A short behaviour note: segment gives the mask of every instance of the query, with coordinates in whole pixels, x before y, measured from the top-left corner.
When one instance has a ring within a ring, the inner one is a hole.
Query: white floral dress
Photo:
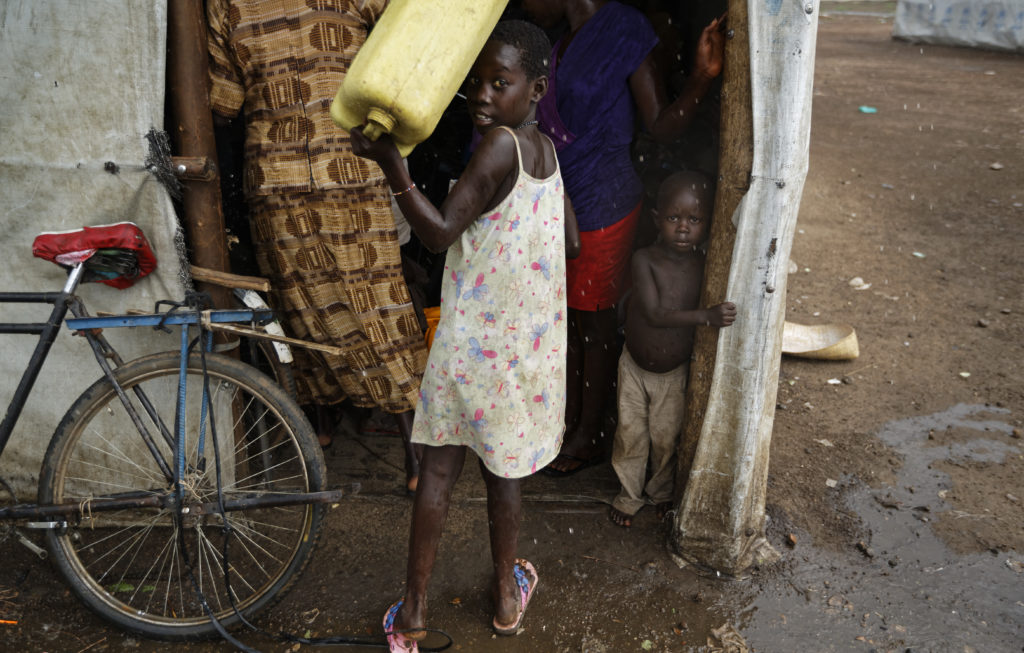
[[[516,479],[530,474],[547,465],[559,451],[564,430],[566,351],[566,321],[564,231],[564,192],[559,169],[542,181],[525,173],[517,139],[518,178],[513,189],[496,208],[479,217],[448,250],[441,304],[441,316],[423,377],[411,440],[428,445],[460,445],[472,448],[493,474]]]

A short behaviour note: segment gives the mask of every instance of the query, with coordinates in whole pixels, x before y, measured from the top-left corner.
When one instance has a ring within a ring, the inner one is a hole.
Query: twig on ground
[[[107,637],[102,637],[102,638],[90,644],[84,648],[80,649],[77,653],[82,653],[105,641]]]

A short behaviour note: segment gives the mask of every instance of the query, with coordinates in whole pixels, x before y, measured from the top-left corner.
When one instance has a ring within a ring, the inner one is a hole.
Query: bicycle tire
[[[174,512],[161,507],[90,513],[88,499],[126,492],[166,495],[172,487],[144,444],[110,382],[102,377],[80,396],[61,421],[46,451],[40,476],[39,504],[82,502],[81,516],[62,530],[50,529],[46,538],[52,560],[78,598],[101,617],[127,631],[157,639],[187,641],[214,637],[218,632],[198,600],[178,547],[183,541],[207,602],[225,629],[242,623],[229,600],[222,573],[223,520],[219,514],[198,515],[183,523],[185,540],[180,540]],[[206,365],[216,418],[224,497],[267,495],[282,492],[323,491],[327,472],[313,432],[300,407],[266,376],[242,362],[215,354],[206,354]],[[319,539],[326,507],[321,503],[257,509],[250,508],[224,513],[236,536],[229,539],[230,585],[238,610],[246,619],[275,603],[298,579]],[[136,406],[140,403],[132,390],[141,386],[173,433],[180,353],[168,352],[137,359],[117,369],[115,377]],[[211,434],[207,428],[206,467],[201,466],[198,442],[202,368],[198,353],[188,359],[188,402],[186,406],[186,500],[216,501],[214,457]],[[168,461],[174,461],[169,446],[153,427],[156,444]],[[147,426],[153,421],[143,413]]]

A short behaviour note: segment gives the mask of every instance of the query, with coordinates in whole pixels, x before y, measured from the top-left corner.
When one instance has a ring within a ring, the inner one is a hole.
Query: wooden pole
[[[222,272],[230,271],[221,201],[220,184],[212,116],[209,106],[207,33],[202,0],[174,0],[168,3],[168,51],[167,89],[171,109],[170,132],[177,156],[206,159],[209,175],[184,177],[182,204],[191,260],[196,266]],[[218,286],[201,283],[199,289],[210,293],[216,307],[228,307],[232,305],[230,290]]]
[[[728,7],[728,39],[726,44],[721,95],[721,114],[719,166],[714,213],[711,228],[701,300],[701,306],[711,306],[727,300],[726,291],[737,230],[731,219],[749,187],[753,152],[750,63],[746,0],[730,0]],[[676,489],[676,502],[680,501],[692,465],[695,451],[706,413],[718,339],[718,328],[698,326],[695,334],[694,355],[689,374],[685,425],[680,445]]]
[[[730,0],[729,28],[734,30],[727,52],[720,179],[702,300],[706,305],[728,300],[737,303],[737,321],[727,329],[698,331],[689,388],[690,416],[680,448],[685,482],[674,519],[671,544],[681,560],[693,562],[737,576],[752,564],[769,562],[779,557],[765,537],[765,507],[770,447],[775,410],[784,322],[788,263],[808,161],[814,54],[816,45],[817,3],[766,4],[749,0]]]

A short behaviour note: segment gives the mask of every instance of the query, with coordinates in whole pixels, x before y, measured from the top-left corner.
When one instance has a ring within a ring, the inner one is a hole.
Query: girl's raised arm
[[[358,155],[376,161],[382,169],[404,215],[423,244],[432,251],[439,252],[448,248],[481,213],[495,205],[511,188],[517,171],[514,138],[505,130],[496,129],[489,132],[482,139],[467,167],[439,210],[416,188],[389,135],[383,135],[376,141],[370,141],[362,132],[361,127],[350,131],[353,152]]]

